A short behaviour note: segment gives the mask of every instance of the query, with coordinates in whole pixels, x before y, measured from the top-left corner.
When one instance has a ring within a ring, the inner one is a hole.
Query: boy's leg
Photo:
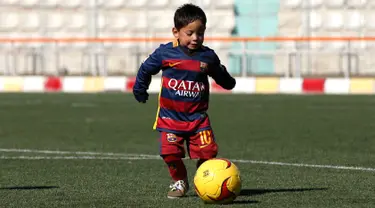
[[[187,142],[188,142],[188,152],[191,159],[198,159],[196,165],[197,168],[204,162],[209,159],[214,158],[217,156],[218,150],[218,146],[217,146],[213,132],[210,128],[209,130],[203,130],[197,133],[192,135]]]
[[[186,180],[187,176],[187,171],[185,166],[181,158],[177,155],[172,154],[170,155],[162,155],[162,157],[166,164],[167,164],[170,175],[173,181],[184,180]]]
[[[188,190],[188,186],[187,173],[186,168],[182,160],[185,156],[184,143],[184,138],[179,135],[174,134],[165,132],[161,132],[160,137],[160,154],[163,159],[167,165],[173,183],[170,187],[171,189],[168,193],[168,198],[176,198],[184,196]]]

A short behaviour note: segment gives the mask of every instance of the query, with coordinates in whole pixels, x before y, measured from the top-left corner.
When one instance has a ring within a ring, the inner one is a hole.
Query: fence
[[[320,76],[348,77],[353,76],[375,76],[375,61],[371,55],[375,48],[373,42],[375,37],[251,37],[208,37],[205,42],[214,49],[216,44],[226,45],[241,44],[240,50],[228,47],[216,51],[234,76],[280,76],[287,77]],[[95,76],[126,75],[130,76],[135,74],[142,60],[161,43],[168,42],[171,38],[140,37],[126,38],[116,38],[112,37],[104,38],[6,38],[0,38],[0,73],[4,75],[90,75]],[[256,70],[262,63],[252,63],[252,57],[267,57],[269,62],[273,65],[274,69],[270,72],[263,73]],[[263,49],[257,48],[256,43],[276,43],[277,48]],[[230,63],[230,57],[237,57],[238,64]],[[325,47],[330,44],[333,47]]]

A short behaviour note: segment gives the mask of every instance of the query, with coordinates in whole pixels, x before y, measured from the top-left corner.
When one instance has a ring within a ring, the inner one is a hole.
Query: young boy
[[[211,49],[202,45],[204,40],[206,17],[204,11],[200,8],[192,4],[185,4],[176,10],[174,17],[174,27],[172,31],[176,40],[159,47],[143,62],[137,74],[136,81],[133,90],[134,96],[138,102],[145,103],[148,99],[148,95],[147,90],[151,81],[151,76],[158,73],[162,69],[162,78],[161,91],[159,95],[159,104],[154,129],[160,132],[160,154],[168,167],[172,182],[170,186],[170,190],[167,195],[168,198],[176,198],[183,197],[189,188],[186,168],[182,160],[185,156],[184,142],[186,142],[187,152],[191,159],[197,159],[197,167],[205,161],[212,158],[216,157],[218,149],[207,113],[209,98],[209,83],[208,76],[212,77],[219,85],[228,90],[233,89],[236,83],[235,79],[229,75],[226,69],[221,63],[215,52]]]

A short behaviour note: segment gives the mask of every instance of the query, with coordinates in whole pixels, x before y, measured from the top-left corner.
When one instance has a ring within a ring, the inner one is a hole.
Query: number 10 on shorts
[[[200,148],[203,148],[207,146],[212,143],[212,138],[211,131],[209,130],[205,130],[200,132],[199,131],[201,144]]]

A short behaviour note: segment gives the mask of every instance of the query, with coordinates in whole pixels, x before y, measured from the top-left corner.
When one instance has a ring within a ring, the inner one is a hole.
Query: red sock
[[[169,171],[170,175],[174,181],[182,180],[186,180],[187,178],[187,171],[185,166],[181,158],[175,155],[165,155],[167,156],[163,156],[163,159],[168,166]]]

